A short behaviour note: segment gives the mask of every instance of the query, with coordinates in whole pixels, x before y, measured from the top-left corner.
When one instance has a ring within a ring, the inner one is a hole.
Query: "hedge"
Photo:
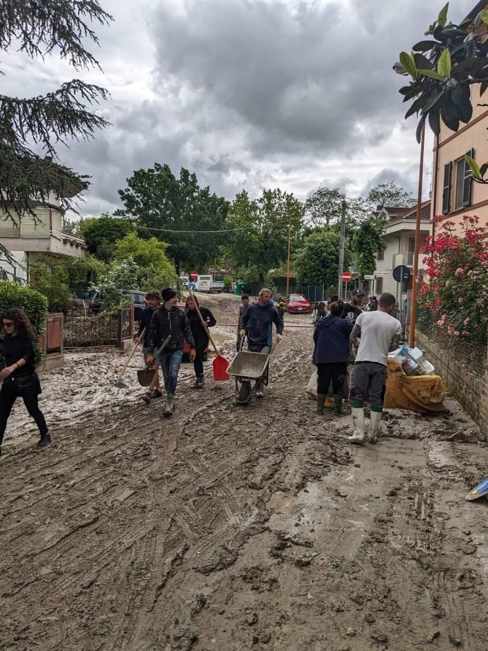
[[[37,339],[44,333],[48,304],[47,298],[37,291],[29,288],[20,286],[13,282],[7,281],[0,281],[0,315],[6,310],[14,308],[20,308],[25,311],[31,322]],[[37,345],[36,340],[36,357],[38,362],[42,358],[43,352]],[[3,357],[0,351],[0,361],[3,367]]]

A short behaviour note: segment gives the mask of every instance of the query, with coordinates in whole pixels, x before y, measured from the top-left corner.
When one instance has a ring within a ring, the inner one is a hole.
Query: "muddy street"
[[[244,407],[234,404],[233,383],[214,383],[207,363],[207,384],[202,391],[191,390],[192,368],[185,366],[177,395],[177,410],[171,419],[162,419],[163,401],[143,405],[134,375],[141,361],[134,359],[122,391],[112,387],[124,356],[109,350],[68,353],[67,366],[44,377],[42,406],[50,423],[54,444],[46,451],[36,452],[27,415],[19,404],[9,422],[1,464],[0,648],[4,651],[243,651],[251,648],[284,651],[452,650],[485,651],[488,595],[488,533],[486,501],[466,503],[463,496],[488,473],[488,448],[480,442],[475,427],[454,401],[448,400],[449,413],[431,418],[395,410],[386,415],[379,445],[354,448],[345,439],[351,431],[351,417],[318,416],[304,392],[311,370],[312,329],[290,327],[311,324],[308,316],[287,317],[284,337],[270,363],[271,384],[265,399]],[[235,296],[202,297],[221,323],[235,323],[239,302]],[[216,334],[228,357],[235,346],[236,329],[216,328]]]

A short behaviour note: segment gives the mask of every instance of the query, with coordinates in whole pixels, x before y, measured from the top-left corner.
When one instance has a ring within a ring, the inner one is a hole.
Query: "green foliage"
[[[330,189],[322,187],[312,194],[305,203],[305,219],[307,226],[314,228],[320,228],[334,224],[340,223],[342,214],[342,205],[345,200],[345,196],[338,188]],[[369,207],[362,198],[348,198],[346,204],[346,219],[352,223],[357,223],[366,217],[369,211]]]
[[[117,240],[123,239],[132,229],[131,225],[127,220],[108,216],[101,216],[103,217],[83,220],[80,226],[79,236],[84,238],[88,251],[100,260],[108,262],[114,258]]]
[[[386,183],[380,184],[370,190],[366,198],[366,202],[370,204],[371,208],[375,210],[378,206],[385,207],[412,207],[416,205],[417,201],[411,192],[408,192],[394,182],[390,182]]]
[[[86,109],[88,105],[97,104],[100,99],[109,97],[105,89],[76,79],[45,95],[24,99],[0,95],[0,188],[0,204],[14,220],[20,219],[25,212],[33,213],[33,199],[46,203],[50,190],[60,196],[65,208],[70,207],[68,199],[88,186],[85,178],[52,161],[56,155],[54,144],[71,139],[88,139],[100,128],[106,127],[108,123],[103,117]],[[100,66],[97,61],[84,47],[90,40],[98,45],[98,40],[89,23],[96,20],[100,25],[108,24],[111,18],[100,6],[98,0],[58,0],[54,2],[26,2],[22,0],[8,0],[0,4],[0,50],[8,53],[11,47],[18,49],[32,59],[56,52],[76,69]],[[47,152],[48,157],[42,158],[32,151],[32,143]]]
[[[135,220],[141,237],[149,238],[154,236],[170,245],[167,254],[174,264],[178,276],[182,268],[204,268],[219,255],[219,247],[225,240],[226,234],[210,233],[191,233],[191,231],[220,231],[224,222],[228,209],[228,202],[223,198],[211,193],[208,187],[200,188],[196,175],[182,168],[178,179],[173,173],[169,166],[156,163],[153,168],[137,170],[128,181],[128,188],[118,191],[125,209],[115,213]]]
[[[136,289],[139,270],[138,266],[130,256],[122,261],[114,261],[108,265],[104,273],[100,275],[97,281],[97,287],[101,292],[104,309],[108,309],[120,306],[123,302],[121,295],[121,290],[128,289]]]
[[[321,231],[317,231],[306,237],[302,247],[296,255],[294,259],[294,263],[299,279],[302,284],[316,285],[322,284],[328,287],[336,285],[338,280],[339,251],[340,235],[335,229],[325,229]],[[351,253],[349,249],[345,248],[344,264],[347,269],[351,262]]]
[[[233,278],[230,276],[225,276],[223,280],[224,282],[224,286],[226,289],[230,289],[232,286],[233,282]]]
[[[49,312],[62,312],[68,310],[72,303],[72,295],[68,287],[68,274],[61,264],[57,264],[50,269],[45,266],[31,266],[30,277],[30,286],[45,296],[48,300],[48,308]]]
[[[20,308],[25,311],[30,320],[37,338],[41,336],[44,332],[48,303],[47,298],[35,290],[26,287],[22,287],[13,282],[5,281],[0,281],[0,314],[9,309],[16,308]],[[36,340],[36,360],[39,361],[42,356],[42,352],[37,346]],[[4,360],[0,359],[0,363]]]
[[[458,24],[448,23],[448,4],[441,11],[437,19],[427,32],[432,39],[421,41],[413,46],[413,55],[402,52],[400,56],[400,63],[404,73],[412,78],[408,86],[401,88],[400,92],[404,97],[404,102],[413,101],[405,116],[407,118],[414,114],[420,115],[416,136],[419,141],[426,119],[436,136],[440,134],[441,120],[451,131],[457,131],[462,123],[470,122],[473,112],[471,97],[471,84],[481,84],[481,95],[488,87],[488,42],[480,29],[484,22],[484,13],[480,13],[474,20],[467,19]]]
[[[364,281],[364,275],[373,274],[376,269],[377,251],[383,251],[387,247],[383,235],[385,223],[383,220],[372,218],[361,223],[354,236],[354,246],[360,278]]]
[[[137,283],[142,289],[147,290],[155,288],[160,288],[177,285],[178,279],[174,266],[167,257],[166,252],[168,244],[160,241],[153,237],[148,240],[145,240],[137,236],[136,233],[130,233],[123,239],[116,242],[115,259],[121,261],[130,258],[135,262],[138,268],[137,275]]]
[[[270,271],[279,267],[287,258],[288,234],[288,224],[290,218],[292,246],[295,251],[301,240],[301,229],[303,217],[303,204],[292,195],[278,190],[265,190],[259,199],[251,200],[245,191],[237,195],[230,208],[226,225],[227,229],[237,229],[232,234],[229,244],[224,247],[224,255],[234,269],[250,284],[258,283],[263,284]]]

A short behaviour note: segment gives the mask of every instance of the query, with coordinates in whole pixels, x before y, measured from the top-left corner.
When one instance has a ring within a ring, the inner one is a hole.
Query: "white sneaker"
[[[361,444],[365,442],[365,424],[364,411],[362,407],[360,408],[353,408],[351,409],[353,420],[354,430],[352,435],[348,439],[350,443],[357,444]]]

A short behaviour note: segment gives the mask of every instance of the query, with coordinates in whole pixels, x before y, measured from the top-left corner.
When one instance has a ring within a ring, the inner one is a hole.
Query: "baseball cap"
[[[363,296],[365,295],[363,291],[356,289],[351,292],[353,296]]]

